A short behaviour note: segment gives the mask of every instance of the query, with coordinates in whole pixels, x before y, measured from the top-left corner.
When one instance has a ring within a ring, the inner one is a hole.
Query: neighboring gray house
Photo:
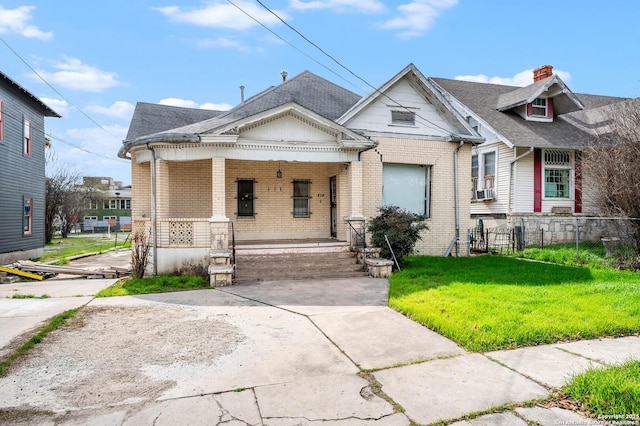
[[[0,186],[2,193],[0,200],[0,264],[6,264],[21,259],[26,259],[43,256],[45,241],[44,219],[45,215],[45,142],[44,117],[61,117],[57,113],[24,88],[0,71]]]

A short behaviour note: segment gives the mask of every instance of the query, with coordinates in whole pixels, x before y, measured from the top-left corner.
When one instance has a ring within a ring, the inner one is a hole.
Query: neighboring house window
[[[254,203],[255,183],[255,179],[237,179],[237,215],[240,217],[251,217],[255,216]]]
[[[118,207],[118,200],[112,199],[110,200],[104,200],[103,207],[105,209],[117,209]]]
[[[97,216],[84,216],[83,220],[86,221],[97,220]]]
[[[108,222],[109,225],[114,226],[117,222],[117,216],[103,216],[103,221]]]
[[[125,200],[125,209],[131,209],[131,201],[132,200],[129,199]]]
[[[310,180],[293,180],[293,218],[306,218],[310,217]]]
[[[571,176],[571,155],[569,151],[559,150],[544,150],[544,196],[547,198],[570,198]]]
[[[431,179],[431,166],[404,164],[385,163],[383,166],[383,205],[388,206],[393,205],[414,213],[430,217]]]
[[[415,112],[411,111],[403,110],[391,110],[391,118],[392,124],[401,125],[406,125],[415,126]]]
[[[4,141],[4,101],[0,99],[0,142]]]
[[[539,98],[537,98],[533,100],[532,105],[532,115],[534,116],[543,117],[547,117],[547,99]]]
[[[26,156],[31,156],[32,142],[32,125],[31,121],[25,118],[23,124],[23,154]]]
[[[496,156],[496,152],[492,151],[472,156],[472,163],[471,167],[472,177],[472,200],[483,199],[491,199],[495,198],[495,192]]]
[[[23,232],[26,236],[32,234],[32,228],[33,206],[33,202],[32,198],[24,198],[23,203]]]
[[[97,200],[95,200],[89,199],[89,204],[88,209],[92,210],[93,209],[98,209],[98,204]]]

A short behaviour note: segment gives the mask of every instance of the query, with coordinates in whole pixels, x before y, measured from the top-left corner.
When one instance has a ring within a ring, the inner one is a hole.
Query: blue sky
[[[64,118],[46,120],[45,133],[50,134],[58,162],[50,167],[60,167],[89,176],[109,176],[130,185],[129,163],[115,156],[126,134],[134,105],[139,101],[226,110],[240,101],[240,86],[245,86],[245,98],[281,82],[280,73],[285,69],[291,77],[306,69],[362,95],[390,78],[411,62],[427,76],[468,79],[518,85],[530,83],[533,69],[549,63],[574,92],[627,97],[640,97],[640,0],[539,0],[535,2],[511,0],[260,0],[265,7],[255,0],[113,0],[103,1],[69,0],[28,2],[5,0],[0,9],[0,70],[47,103]],[[338,65],[277,19],[268,8],[343,65]],[[34,69],[46,82],[34,75]]]

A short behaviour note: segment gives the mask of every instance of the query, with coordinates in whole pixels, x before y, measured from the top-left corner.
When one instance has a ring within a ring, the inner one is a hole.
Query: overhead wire
[[[62,94],[25,60],[16,50],[12,48],[4,38],[0,36],[0,41],[2,41],[11,52],[22,62],[43,82],[53,91],[71,106],[77,110],[95,125],[109,135],[114,138],[119,140],[119,138],[114,135],[101,125],[94,119],[85,112],[79,108]]]
[[[420,118],[425,126],[443,131],[447,134],[451,133],[449,130],[442,127],[428,119],[421,116],[411,109],[403,105],[392,98],[386,93],[384,93],[357,74],[319,46],[287,22],[267,6],[260,0],[255,0],[256,2],[275,17],[286,26],[300,36],[304,40],[353,76],[365,84],[379,94],[393,102],[397,107],[402,108],[414,114],[416,118]],[[247,12],[243,11],[246,15],[250,16]],[[258,20],[252,17],[256,22],[260,22]],[[226,0],[230,2],[232,0]]]
[[[43,136],[45,138],[50,138],[69,146],[80,150],[88,154],[107,159],[120,162],[129,162],[128,160],[112,157],[103,154],[99,154],[92,151],[79,145],[67,141],[62,138],[51,133],[47,133],[44,128],[39,126],[35,124],[31,120],[31,131]],[[7,117],[15,121],[20,126],[23,124],[24,117],[16,115],[10,112],[5,109],[2,113],[2,119],[6,120]],[[6,137],[6,131],[5,134]]]

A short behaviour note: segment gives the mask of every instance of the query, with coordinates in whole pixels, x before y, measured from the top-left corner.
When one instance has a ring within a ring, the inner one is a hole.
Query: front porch
[[[153,173],[149,163],[138,163],[133,166],[153,177],[145,186],[134,186],[136,200],[141,202],[134,205],[134,228],[145,230],[151,237],[152,252],[148,267],[148,274],[178,273],[203,275],[208,272],[214,285],[229,285],[234,271],[233,247],[249,246],[295,244],[322,245],[328,242],[346,242],[347,249],[352,238],[353,229],[361,230],[364,226],[362,211],[362,172],[361,163],[261,161],[235,160],[214,158],[209,160],[179,161],[156,160]]]

